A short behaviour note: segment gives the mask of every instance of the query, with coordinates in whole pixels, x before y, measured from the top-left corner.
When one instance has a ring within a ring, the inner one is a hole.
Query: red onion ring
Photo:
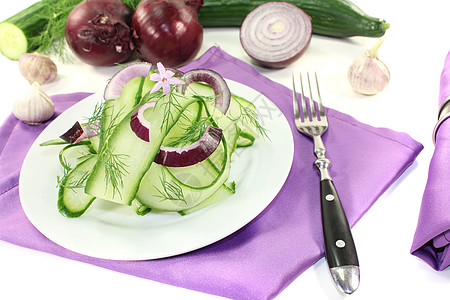
[[[246,53],[255,61],[265,66],[276,68],[282,68],[287,66],[297,60],[308,46],[312,36],[312,27],[311,18],[303,10],[292,4],[285,2],[277,2],[273,1],[262,4],[255,8],[247,15],[242,24],[240,30],[240,38],[241,44]]]
[[[108,83],[104,91],[104,98],[106,101],[113,100],[117,99],[121,94],[121,92],[126,83],[132,79],[138,77],[144,77],[148,76],[152,66],[150,63],[143,62],[139,63],[136,63],[129,65],[118,72],[114,75]]]
[[[171,147],[161,146],[160,151],[155,157],[154,162],[168,167],[184,167],[196,164],[206,159],[216,150],[220,143],[222,138],[222,129],[216,127],[208,126],[200,139],[192,144],[184,147]]]
[[[147,102],[134,110],[131,116],[130,123],[131,128],[136,135],[143,140],[147,142],[151,141],[150,140],[150,131],[151,123],[147,120],[145,119],[144,115],[144,111],[156,105],[156,102]]]
[[[189,85],[194,82],[204,82],[212,87],[216,96],[215,102],[215,106],[225,115],[230,105],[231,97],[231,93],[226,82],[220,74],[214,71],[207,69],[196,69],[185,73],[181,79],[185,80],[186,84],[180,87],[181,91],[180,92],[184,93]]]

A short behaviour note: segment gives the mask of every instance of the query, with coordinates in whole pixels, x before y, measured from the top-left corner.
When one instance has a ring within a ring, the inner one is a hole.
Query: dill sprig
[[[161,130],[165,132],[167,132],[170,124],[176,121],[174,118],[173,110],[177,110],[182,113],[183,109],[182,105],[178,101],[177,97],[183,97],[183,96],[179,94],[176,97],[173,92],[173,91],[176,87],[172,86],[170,92],[164,96],[167,97],[167,101],[161,103],[161,104],[163,108],[163,120],[161,126]],[[154,93],[158,93],[159,97],[163,97],[162,91],[160,90],[159,90]]]
[[[159,195],[155,195],[163,200],[160,201],[168,201],[166,200],[175,201],[180,201],[186,204],[187,203],[184,196],[182,188],[176,183],[173,181],[168,181],[167,182],[166,177],[164,170],[161,174],[160,181],[162,189],[158,189],[155,185],[155,189],[159,192]]]
[[[233,116],[229,116],[229,118],[233,121],[238,121],[240,117],[243,121],[253,126],[257,131],[260,135],[270,140],[270,139],[267,133],[267,129],[262,126],[260,122],[259,115],[256,113],[257,112],[249,107],[244,106],[240,101],[236,101],[236,102],[239,106],[239,108],[240,116],[233,118]]]
[[[65,26],[68,15],[82,0],[66,0],[62,1],[58,0],[40,0],[42,8],[37,12],[35,17],[38,17],[46,22],[42,29],[38,34],[29,37],[29,48],[42,53],[51,54],[55,54],[64,59],[67,60],[65,48]]]
[[[87,126],[96,132],[100,134],[101,128],[101,122],[103,113],[105,109],[105,103],[107,102],[100,102],[95,105],[94,110],[92,114],[89,118],[86,119],[86,126]]]
[[[171,147],[188,145],[200,139],[205,131],[207,126],[211,124],[212,116],[201,118],[199,120],[195,120],[187,125],[181,126],[184,130],[183,135],[175,136],[171,142],[169,142],[167,146]]]
[[[70,169],[65,167],[63,168],[64,172],[63,176],[57,176],[57,187],[60,187],[74,190],[80,188],[84,188],[87,180],[89,177],[91,173],[89,170],[83,172],[81,176],[79,176],[77,180],[69,180],[69,175],[73,172],[74,172],[75,168]],[[68,164],[66,158],[62,158],[66,164],[67,166]],[[81,162],[82,163],[85,161]]]
[[[116,192],[120,194],[120,187],[123,187],[123,178],[128,172],[126,168],[128,166],[123,162],[123,158],[129,156],[122,154],[117,154],[113,153],[106,147],[99,155],[98,159],[104,165],[105,173],[105,181],[107,186],[110,185],[112,186],[113,196]]]

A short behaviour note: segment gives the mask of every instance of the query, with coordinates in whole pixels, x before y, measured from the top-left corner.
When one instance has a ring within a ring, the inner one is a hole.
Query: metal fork
[[[347,294],[351,294],[358,288],[360,275],[359,268],[359,263],[354,243],[349,224],[328,169],[331,164],[330,160],[325,157],[326,149],[321,137],[328,127],[328,122],[323,107],[318,84],[317,74],[314,73],[316,92],[314,98],[311,86],[311,81],[309,73],[307,73],[307,85],[309,88],[309,99],[306,99],[303,87],[303,79],[300,73],[301,99],[301,115],[300,113],[295,86],[295,76],[292,74],[293,88],[293,97],[295,124],[299,132],[312,138],[314,143],[314,153],[317,158],[314,163],[320,173],[320,184],[321,206],[322,224],[325,247],[325,256],[329,267],[330,273],[336,285],[340,291]],[[313,101],[317,96],[317,109]]]

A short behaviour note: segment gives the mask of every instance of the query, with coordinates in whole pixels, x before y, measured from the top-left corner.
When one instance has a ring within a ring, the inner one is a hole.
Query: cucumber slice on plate
[[[62,178],[59,184],[60,185],[58,197],[58,208],[61,214],[67,217],[72,218],[78,217],[85,212],[95,199],[96,198],[84,192],[84,188],[86,180],[90,173],[96,161],[96,155],[92,155],[80,163]]]

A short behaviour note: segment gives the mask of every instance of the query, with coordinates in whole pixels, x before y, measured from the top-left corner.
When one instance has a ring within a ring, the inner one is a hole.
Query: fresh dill
[[[204,117],[182,126],[183,130],[184,131],[182,135],[174,137],[174,140],[168,143],[167,146],[171,147],[188,145],[200,139],[205,131],[207,126],[211,124],[212,116],[207,116],[209,117]]]
[[[123,187],[123,178],[128,172],[126,168],[128,166],[123,162],[123,158],[128,156],[121,154],[115,154],[111,152],[108,148],[104,148],[104,150],[99,154],[98,160],[104,165],[105,175],[105,181],[107,186],[111,184],[113,194],[118,193],[120,194],[120,187]]]
[[[180,201],[186,204],[187,203],[184,196],[182,188],[176,183],[172,181],[168,181],[167,182],[166,177],[164,170],[161,174],[160,181],[162,189],[158,189],[155,185],[155,189],[159,192],[159,195],[155,195],[163,200],[160,201],[168,201],[166,200],[175,201]]]
[[[106,185],[111,186],[113,194],[118,193],[120,194],[120,190],[123,186],[123,178],[127,173],[127,165],[123,162],[127,155],[113,153],[110,148],[109,143],[110,138],[116,128],[120,123],[124,114],[121,108],[118,112],[114,112],[114,106],[108,106],[105,101],[94,108],[94,112],[87,122],[91,126],[98,129],[100,139],[98,153],[98,161],[101,162],[104,169]]]
[[[173,110],[176,110],[181,113],[183,112],[183,108],[181,104],[179,102],[177,98],[178,97],[184,97],[181,95],[177,95],[176,97],[173,91],[176,87],[171,87],[171,91],[167,94],[166,93],[167,101],[162,101],[161,105],[163,106],[163,120],[161,126],[161,130],[165,132],[167,132],[170,126],[170,124],[176,121],[174,118]],[[161,89],[154,93],[157,93],[161,95],[158,97],[163,97]]]
[[[71,173],[69,170],[65,169],[64,174],[62,177],[57,176],[58,183],[58,187],[61,187],[74,190],[80,188],[84,188],[86,182],[90,175],[90,172],[88,171],[83,172],[81,176],[76,180],[69,181],[68,178]]]
[[[87,126],[94,131],[98,133],[100,133],[101,127],[101,121],[103,113],[105,109],[105,103],[107,102],[100,102],[95,105],[94,110],[92,114],[86,121],[86,126]]]
[[[236,102],[239,106],[239,108],[240,116],[236,117],[230,116],[229,118],[233,121],[237,121],[240,117],[244,123],[245,122],[253,126],[260,135],[270,140],[270,139],[267,133],[267,129],[262,126],[260,122],[259,116],[256,112],[256,111],[249,107],[243,105],[240,101],[236,101]]]
[[[66,43],[64,38],[65,34],[65,26],[68,15],[82,0],[66,0],[62,1],[56,0],[41,0],[34,6],[40,8],[33,17],[39,19],[40,23],[36,25],[40,30],[37,31],[35,35],[28,36],[29,48],[37,52],[49,54],[55,54],[65,61],[70,60],[66,49]],[[38,27],[42,25],[42,29]]]

